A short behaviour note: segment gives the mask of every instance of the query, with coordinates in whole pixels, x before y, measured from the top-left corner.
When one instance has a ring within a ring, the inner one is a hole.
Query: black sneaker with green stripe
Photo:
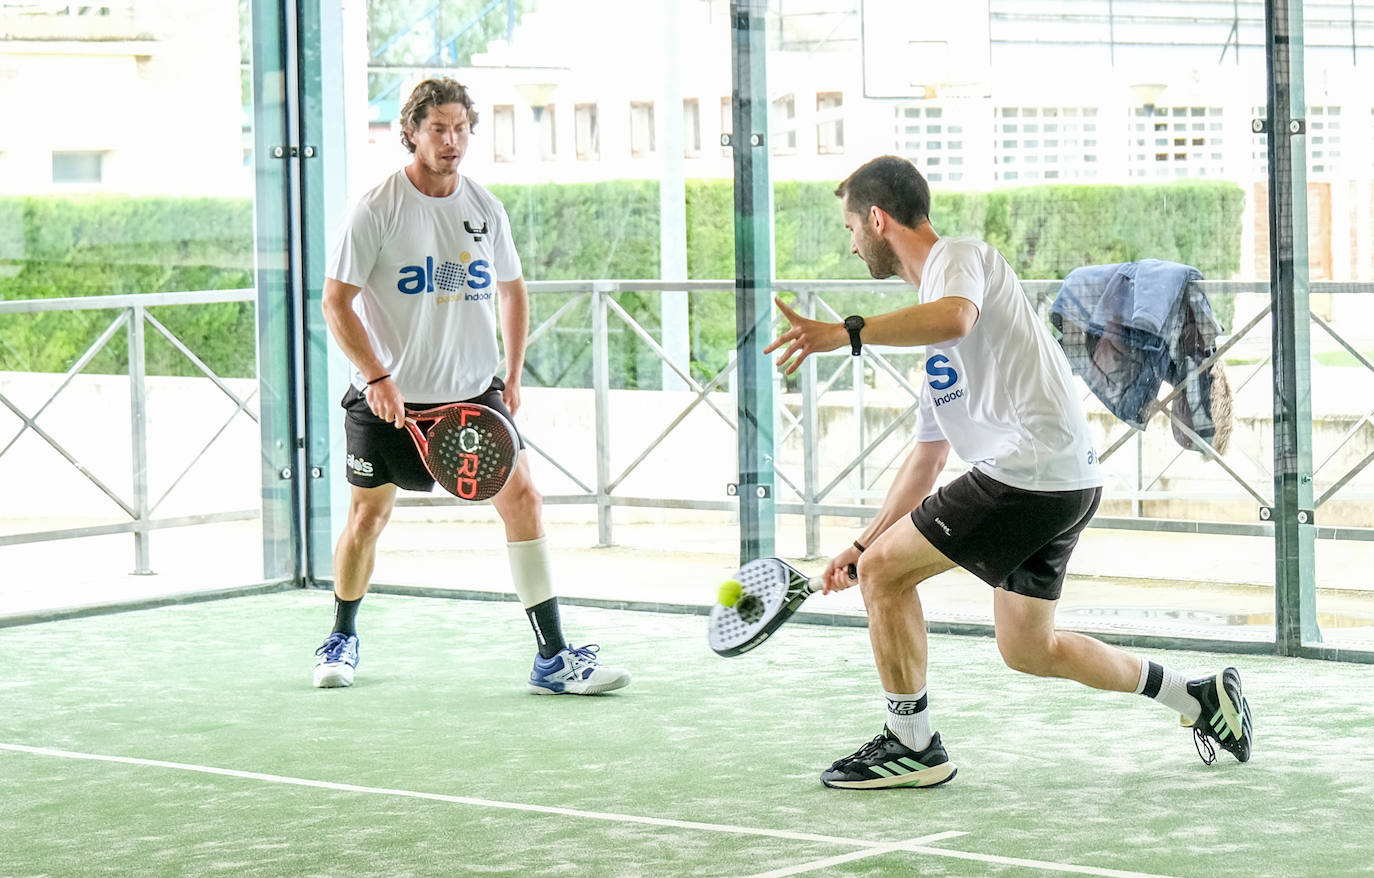
[[[958,773],[942,745],[939,733],[934,734],[930,743],[926,748],[918,752],[907,747],[885,726],[882,733],[871,740],[853,754],[837,761],[820,775],[822,782],[826,787],[852,789],[872,789],[902,787],[930,787],[945,783]]]
[[[1221,673],[1187,683],[1187,691],[1201,704],[1201,712],[1195,722],[1189,723],[1186,718],[1181,718],[1182,724],[1193,728],[1196,749],[1205,764],[1211,764],[1216,758],[1213,740],[1243,763],[1250,760],[1253,728],[1250,708],[1242,692],[1239,673],[1234,667],[1227,667]]]

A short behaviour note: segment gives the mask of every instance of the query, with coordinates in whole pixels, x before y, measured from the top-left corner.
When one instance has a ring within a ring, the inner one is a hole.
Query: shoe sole
[[[947,762],[939,765],[899,776],[861,781],[831,781],[822,779],[823,786],[840,789],[930,788],[941,785],[953,779],[957,773],[957,768],[951,763]]]
[[[561,695],[565,694],[580,695],[592,695],[623,688],[631,681],[627,676],[620,678],[600,683],[594,683],[576,689],[570,688],[565,684],[564,688],[557,690],[535,684],[531,682],[528,686],[529,691],[534,694],[545,695]]]
[[[314,677],[314,687],[319,688],[343,688],[353,685],[354,677],[353,669],[344,665],[342,670],[323,666],[316,669]]]
[[[1217,675],[1214,681],[1215,692],[1222,715],[1227,727],[1235,741],[1241,740],[1243,732],[1243,723],[1241,712],[1224,686],[1225,672]],[[1238,673],[1236,677],[1236,697],[1243,709],[1245,705]]]

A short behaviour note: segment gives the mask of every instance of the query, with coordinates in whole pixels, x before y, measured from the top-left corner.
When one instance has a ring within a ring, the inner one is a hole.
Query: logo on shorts
[[[351,453],[346,456],[346,465],[356,474],[362,476],[370,476],[374,475],[374,467],[373,463]]]
[[[944,532],[947,536],[951,535],[951,528],[940,518],[937,515],[933,520]]]

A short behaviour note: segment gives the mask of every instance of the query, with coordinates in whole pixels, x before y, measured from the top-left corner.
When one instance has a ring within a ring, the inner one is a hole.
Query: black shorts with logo
[[[345,466],[347,482],[366,489],[390,483],[407,490],[431,491],[435,484],[420,455],[409,432],[377,417],[371,410],[364,395],[351,385],[339,404],[345,409],[346,451]],[[477,397],[453,402],[470,402],[487,406],[501,413],[514,425],[513,417],[504,404],[501,393],[505,386],[501,379],[493,378],[490,387]],[[416,403],[406,402],[407,411],[414,411],[437,407],[447,403]],[[523,438],[518,444],[524,448]]]
[[[1080,535],[1098,508],[1102,491],[1101,487],[1066,491],[1029,491],[1006,485],[977,470],[971,470],[929,496],[910,514],[915,527],[946,557],[994,587],[1040,599],[1057,600],[1061,594],[1067,563]]]

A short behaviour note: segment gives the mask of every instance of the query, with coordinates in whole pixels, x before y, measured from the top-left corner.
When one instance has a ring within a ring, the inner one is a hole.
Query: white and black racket
[[[708,642],[711,649],[722,656],[735,656],[749,651],[761,644],[815,592],[824,589],[823,577],[808,577],[805,573],[776,557],[753,560],[741,567],[734,580],[728,580],[721,586],[717,601],[709,611]],[[858,578],[854,565],[849,565],[848,572],[850,580]]]
[[[405,424],[427,469],[438,484],[454,496],[473,502],[489,499],[503,488],[515,468],[519,453],[518,437],[512,425],[501,413],[487,406],[466,402],[446,405],[427,410],[407,412]]]

